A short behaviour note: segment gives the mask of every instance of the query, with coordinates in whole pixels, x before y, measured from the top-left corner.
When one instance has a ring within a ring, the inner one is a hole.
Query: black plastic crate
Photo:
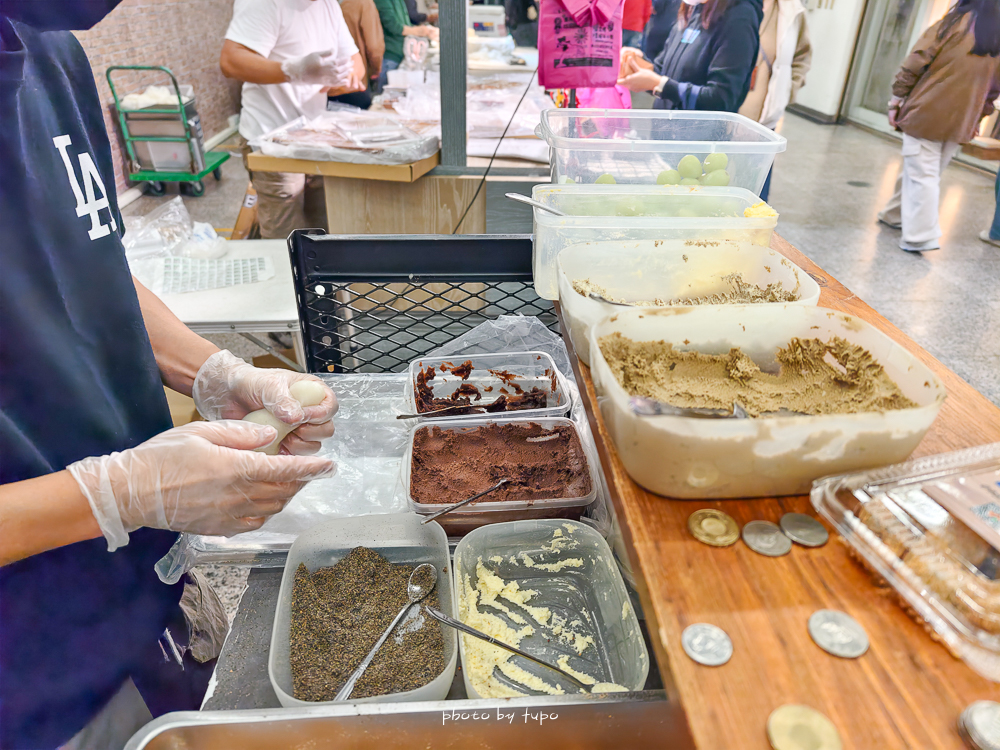
[[[305,345],[306,367],[309,372],[404,372],[408,363],[486,321],[503,314],[521,314],[537,317],[552,330],[560,333],[551,302],[537,297],[532,283],[532,243],[530,235],[328,235],[316,230],[296,230],[288,238],[299,316]]]

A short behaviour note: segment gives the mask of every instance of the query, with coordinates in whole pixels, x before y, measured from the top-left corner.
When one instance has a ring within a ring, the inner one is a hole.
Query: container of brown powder
[[[749,242],[715,241],[666,243],[656,240],[643,240],[638,242],[608,241],[573,245],[562,250],[557,257],[557,274],[561,309],[575,350],[581,361],[591,367],[589,330],[601,320],[622,308],[588,296],[592,291],[605,299],[642,307],[672,306],[681,309],[696,305],[739,304],[744,303],[768,305],[790,303],[814,306],[819,302],[820,288],[807,273],[775,251]]]
[[[668,308],[623,308],[591,329],[592,374],[605,423],[628,473],[639,484],[657,494],[686,499],[774,496],[805,493],[818,477],[901,462],[913,451],[933,422],[945,398],[945,388],[931,370],[907,350],[863,320],[834,310],[798,305],[718,305],[673,310]],[[649,417],[635,412],[629,400],[634,395],[683,408],[708,408],[732,412],[733,400],[746,409],[750,418],[709,419],[661,414]]]
[[[504,521],[545,518],[578,518],[597,496],[597,486],[592,449],[582,440],[576,425],[567,418],[520,419],[516,418],[481,419],[444,420],[417,426],[411,431],[410,443],[401,465],[401,475],[411,509],[419,514],[428,515],[474,495],[507,478],[510,482],[476,502],[442,517],[439,521],[449,535],[462,535],[482,525]]]
[[[405,601],[405,584],[400,588],[411,567],[427,562],[438,569],[436,593],[441,611],[456,616],[447,535],[437,523],[422,525],[417,514],[403,513],[337,519],[319,525],[300,535],[289,550],[279,591],[268,663],[269,679],[282,706],[290,707],[329,705],[335,701],[321,699],[333,695],[385,628],[379,624],[397,615],[396,600]],[[352,703],[444,700],[452,684],[457,664],[457,639],[453,629],[443,627],[427,615],[411,612],[390,636],[384,648],[391,660],[376,658],[369,669],[373,674],[359,680]],[[304,575],[320,595],[304,590]],[[385,693],[395,685],[408,685],[412,688]],[[363,642],[354,642],[350,635],[353,630]],[[292,599],[299,578],[298,597]]]

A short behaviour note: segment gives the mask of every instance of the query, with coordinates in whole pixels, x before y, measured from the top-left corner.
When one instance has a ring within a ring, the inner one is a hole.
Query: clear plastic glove
[[[86,458],[67,467],[86,497],[111,551],[128,543],[128,533],[143,526],[197,534],[230,536],[259,528],[269,516],[279,512],[307,481],[333,475],[334,462],[317,457],[269,456],[252,451],[276,438],[274,428],[246,422],[228,420],[216,422],[194,422],[162,433],[136,447],[106,456]]]
[[[343,67],[333,56],[333,50],[323,50],[287,60],[281,63],[281,70],[288,78],[290,83],[311,84],[317,84],[329,86],[341,86],[347,82],[347,75],[342,72]]]
[[[317,377],[288,370],[255,368],[224,349],[209,357],[201,367],[194,381],[192,395],[199,413],[207,420],[240,419],[259,409],[265,409],[286,424],[298,426],[281,442],[281,452],[297,455],[313,454],[320,449],[320,441],[333,435],[334,427],[332,420],[338,409],[336,397],[330,389]],[[301,380],[318,381],[327,392],[325,398],[318,405],[303,408],[289,392],[290,385]]]

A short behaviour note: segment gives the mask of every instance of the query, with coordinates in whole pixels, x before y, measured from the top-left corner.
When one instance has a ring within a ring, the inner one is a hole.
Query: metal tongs
[[[473,496],[432,514],[422,519],[421,524],[426,524],[444,515],[471,503],[487,494],[491,493],[510,481],[509,479],[504,478],[489,488]]]

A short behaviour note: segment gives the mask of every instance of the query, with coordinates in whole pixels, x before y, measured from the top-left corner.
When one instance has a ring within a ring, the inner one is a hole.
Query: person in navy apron
[[[651,91],[656,98],[652,108],[737,112],[748,93],[759,47],[759,28],[763,15],[762,0],[682,0],[676,23],[661,50],[649,52],[654,58],[652,62],[628,50],[623,51],[620,83],[633,91]]]
[[[177,531],[230,535],[258,527],[308,481],[332,473],[331,461],[309,456],[332,431],[337,399],[325,386],[320,405],[303,408],[289,393],[291,383],[314,376],[254,368],[192,333],[152,294],[133,281],[124,256],[111,153],[93,72],[82,49],[68,29],[89,29],[117,4],[114,0],[4,0],[0,8],[0,419],[0,748],[118,748],[142,723],[136,704],[149,716],[199,706],[211,667],[169,657],[158,641],[167,628],[183,644],[184,621],[178,606],[181,588],[160,583],[153,567],[175,541]],[[162,385],[191,394],[206,421],[172,428]],[[279,456],[252,451],[277,439],[274,428],[237,420],[261,407],[297,429],[282,442]]]

